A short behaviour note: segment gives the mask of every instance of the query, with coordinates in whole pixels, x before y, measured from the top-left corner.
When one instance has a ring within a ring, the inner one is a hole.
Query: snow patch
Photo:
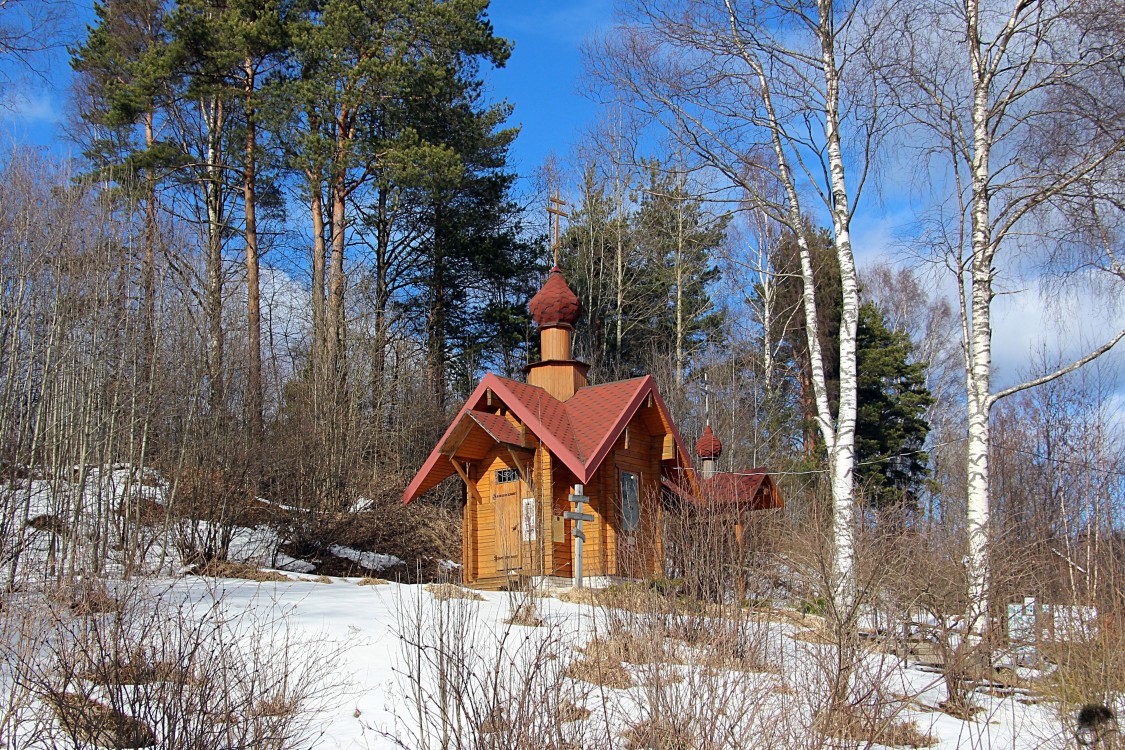
[[[398,566],[405,565],[405,561],[393,555],[363,551],[339,545],[330,545],[327,550],[335,556],[350,560],[367,569],[379,572]]]

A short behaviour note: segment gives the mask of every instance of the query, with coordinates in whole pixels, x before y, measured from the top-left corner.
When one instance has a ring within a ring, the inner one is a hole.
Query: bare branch
[[[1110,350],[1125,337],[1125,328],[1117,333],[1114,337],[1098,348],[1070,364],[1051,373],[1000,391],[988,397],[987,404],[989,409],[998,401],[1013,394],[1048,383],[1080,368],[1096,359]]]

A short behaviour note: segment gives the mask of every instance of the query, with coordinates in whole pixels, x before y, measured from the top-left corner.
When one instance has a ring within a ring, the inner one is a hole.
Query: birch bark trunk
[[[840,367],[839,380],[840,399],[836,420],[835,444],[829,454],[832,480],[833,513],[833,535],[836,552],[836,573],[844,604],[850,609],[854,595],[854,487],[855,427],[857,404],[857,373],[856,344],[859,304],[858,284],[850,236],[850,205],[846,182],[840,131],[839,100],[840,76],[836,60],[836,31],[834,27],[834,5],[832,0],[820,0],[818,31],[825,88],[825,130],[835,247],[840,268],[842,292],[842,315],[839,342]],[[817,390],[824,390],[823,370]]]
[[[831,576],[832,595],[836,612],[841,615],[849,611],[854,600],[854,473],[855,373],[855,335],[858,317],[858,292],[849,234],[850,221],[839,132],[838,107],[839,85],[834,56],[834,35],[825,36],[825,14],[831,14],[832,3],[823,0],[818,6],[822,21],[819,32],[826,86],[826,136],[829,142],[832,196],[836,202],[832,212],[844,293],[844,313],[840,330],[841,392],[839,417],[834,421],[829,402],[823,352],[820,343],[812,254],[805,234],[800,199],[783,139],[784,127],[778,119],[765,69],[754,54],[743,48],[742,57],[754,71],[766,116],[770,139],[785,195],[787,220],[798,246],[802,278],[802,303],[805,319],[818,427],[828,453],[833,509],[833,556]],[[728,0],[732,30],[738,39],[736,14]],[[845,385],[850,373],[851,382]]]
[[[966,9],[968,51],[973,83],[972,127],[973,147],[971,166],[972,199],[971,206],[971,245],[972,253],[969,300],[971,312],[962,306],[963,323],[968,333],[966,375],[968,414],[967,471],[967,512],[969,597],[968,626],[979,633],[985,624],[988,598],[990,521],[989,426],[991,362],[991,291],[993,254],[988,186],[990,181],[989,78],[978,27],[979,9],[975,0],[967,0]]]

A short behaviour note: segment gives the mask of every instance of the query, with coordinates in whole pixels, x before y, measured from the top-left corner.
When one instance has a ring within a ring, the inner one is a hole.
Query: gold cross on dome
[[[550,215],[549,222],[553,230],[552,248],[553,252],[554,267],[558,267],[558,259],[560,243],[560,232],[561,218],[569,218],[569,214],[563,211],[563,207],[569,204],[562,199],[557,188],[554,193],[549,195],[547,211]]]

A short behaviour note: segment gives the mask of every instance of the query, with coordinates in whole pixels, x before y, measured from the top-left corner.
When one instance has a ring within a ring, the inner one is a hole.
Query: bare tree
[[[1119,75],[1123,61],[1119,30],[1097,27],[1075,2],[1022,0],[1007,2],[937,0],[898,4],[896,30],[880,47],[880,63],[911,142],[922,143],[935,182],[950,195],[931,220],[927,239],[941,251],[958,284],[967,395],[967,500],[971,620],[976,631],[983,628],[988,601],[991,481],[989,463],[991,440],[989,418],[992,407],[1002,398],[1048,382],[1078,368],[1111,349],[1125,334],[1122,330],[1077,360],[1039,377],[997,391],[992,385],[992,300],[1004,290],[1001,260],[1033,251],[1045,237],[1037,225],[1044,220],[1067,223],[1066,213],[1054,210],[1069,195],[1118,175],[1125,140],[1118,94],[1104,86]],[[1103,11],[1120,18],[1122,3],[1112,1]]]

